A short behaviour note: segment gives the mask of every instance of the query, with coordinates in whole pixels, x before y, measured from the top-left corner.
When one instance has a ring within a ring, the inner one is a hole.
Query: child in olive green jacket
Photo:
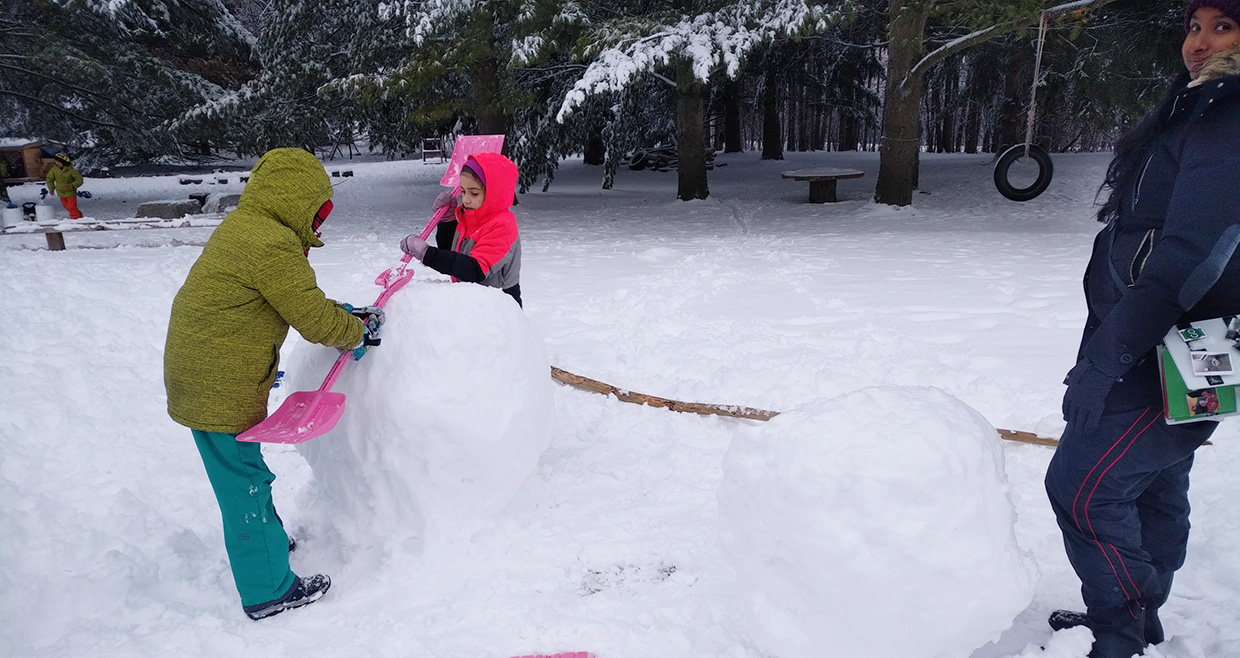
[[[266,418],[268,395],[276,378],[280,348],[291,325],[308,341],[346,349],[362,344],[370,326],[376,330],[383,317],[379,309],[360,319],[323,294],[307,258],[309,248],[323,246],[316,229],[331,210],[332,187],[323,166],[313,155],[301,149],[284,148],[271,150],[257,162],[237,207],[214,231],[173,302],[164,357],[168,412],[175,421],[191,429],[222,512],[226,550],[245,612],[255,620],[315,601],[331,586],[328,577],[320,574],[304,580],[294,574],[288,564],[289,539],[275,511],[271,496],[272,473],[264,463],[258,443],[236,441],[236,436]]]
[[[72,166],[70,157],[65,152],[58,152],[53,158],[54,165],[49,169],[45,181],[48,192],[57,195],[62,204],[69,213],[70,219],[77,219],[84,216],[77,207],[77,191],[84,181],[83,176]]]

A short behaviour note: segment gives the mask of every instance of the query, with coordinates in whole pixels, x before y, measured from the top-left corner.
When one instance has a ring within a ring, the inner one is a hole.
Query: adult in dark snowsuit
[[[1073,567],[1081,581],[1087,615],[1077,618],[1091,628],[1095,638],[1090,658],[1128,658],[1165,639],[1157,610],[1167,601],[1174,573],[1185,561],[1189,524],[1188,486],[1194,451],[1214,432],[1216,421],[1166,425],[1155,347],[1177,322],[1240,314],[1240,64],[1240,0],[1195,0],[1187,7],[1183,53],[1187,70],[1174,83],[1167,98],[1119,141],[1104,185],[1112,190],[1097,218],[1108,225],[1098,234],[1084,280],[1088,314],[1076,366],[1068,373],[1063,407],[1066,429],[1046,474],[1046,487]]]
[[[271,494],[272,473],[263,460],[259,443],[236,441],[237,435],[266,418],[268,397],[278,371],[279,350],[292,326],[308,341],[354,351],[358,359],[365,350],[364,338],[377,331],[384,315],[374,306],[351,312],[324,295],[307,258],[309,248],[323,246],[317,229],[331,211],[332,185],[321,163],[304,149],[284,148],[270,150],[256,164],[238,205],[213,232],[173,302],[164,355],[164,369],[168,411],[173,420],[190,428],[221,510],[227,554],[245,613],[256,620],[318,600],[331,584],[327,575],[300,578],[289,568],[290,541],[275,510]]]

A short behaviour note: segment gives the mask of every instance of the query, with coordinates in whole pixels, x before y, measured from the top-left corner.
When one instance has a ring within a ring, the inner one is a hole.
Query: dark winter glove
[[[411,255],[420,262],[421,262],[428,248],[428,243],[416,234],[410,234],[402,240],[401,247],[404,252]]]
[[[365,338],[363,342],[348,350],[352,355],[354,360],[360,360],[365,354],[371,346],[367,344]]]
[[[386,320],[385,313],[383,309],[377,306],[352,307],[346,304],[346,310],[363,321],[367,331],[377,337],[380,328]],[[371,344],[378,344],[377,341]]]
[[[40,191],[40,198],[41,200],[46,198],[49,193],[47,189],[45,188],[41,188]]]
[[[1067,375],[1064,382],[1068,387],[1063,399],[1062,410],[1064,419],[1068,424],[1068,430],[1077,433],[1087,432],[1097,426],[1101,418],[1105,405],[1105,400],[1116,380],[1100,371],[1087,359],[1082,359]]]
[[[380,329],[385,321],[385,313],[383,309],[376,306],[354,307],[348,304],[343,304],[345,310],[361,320],[364,325],[364,336],[362,342],[348,351],[352,352],[355,360],[360,360],[369,348],[380,344]]]
[[[438,194],[433,201],[431,207],[432,213],[436,212],[442,207],[446,207],[444,217],[450,216],[458,204],[456,197],[449,192],[444,191]]]
[[[82,190],[76,192],[77,197],[88,199],[92,198],[91,192]]]

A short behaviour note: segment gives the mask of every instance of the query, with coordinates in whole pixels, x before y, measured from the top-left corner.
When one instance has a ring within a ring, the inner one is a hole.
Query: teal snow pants
[[[221,511],[226,548],[232,572],[243,606],[259,605],[279,599],[293,587],[296,577],[289,566],[288,537],[275,511],[270,486],[275,477],[264,462],[259,443],[236,441],[236,434],[218,433],[191,430]]]

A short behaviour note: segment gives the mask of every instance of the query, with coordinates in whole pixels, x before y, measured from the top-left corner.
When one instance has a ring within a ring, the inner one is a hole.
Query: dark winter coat
[[[1128,189],[1114,191],[1122,196],[1117,215],[1097,237],[1084,283],[1089,313],[1079,353],[1103,373],[1124,379],[1113,389],[1109,400],[1133,407],[1162,404],[1154,348],[1177,322],[1240,314],[1240,122],[1240,49],[1216,56],[1215,66],[1206,66],[1199,78],[1172,96],[1160,107],[1156,138],[1139,154],[1143,162]]]
[[[301,149],[283,148],[270,151],[256,163],[236,210],[229,214],[212,234],[173,302],[164,355],[164,368],[168,413],[178,423],[205,432],[240,433],[267,417],[268,394],[277,374],[279,351],[292,325],[307,341],[348,349],[363,341],[363,323],[327,297],[318,285],[304,250],[322,245],[311,226],[319,207],[333,195],[330,180],[316,157]]]
[[[455,229],[450,248],[443,248],[442,233],[437,235],[440,246],[429,246],[422,260],[424,264],[459,281],[468,281],[499,288],[520,302],[521,245],[516,220],[510,208],[515,197],[518,170],[516,165],[498,153],[480,153],[470,157],[482,168],[486,181],[486,193],[481,207],[473,211],[458,205],[455,214]]]

